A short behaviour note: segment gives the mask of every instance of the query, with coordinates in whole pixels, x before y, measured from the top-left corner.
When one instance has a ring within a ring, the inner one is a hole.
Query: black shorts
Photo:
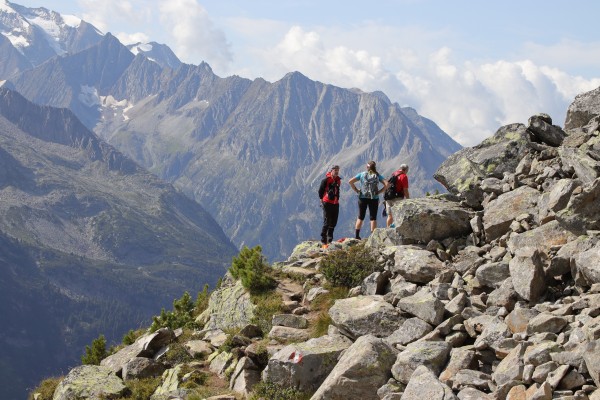
[[[369,208],[370,221],[373,221],[377,219],[377,215],[379,202],[379,199],[358,198],[359,215],[358,219],[362,221],[365,219],[367,207]]]

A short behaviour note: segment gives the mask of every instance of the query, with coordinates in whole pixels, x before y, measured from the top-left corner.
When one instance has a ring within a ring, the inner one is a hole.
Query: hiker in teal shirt
[[[349,181],[350,185],[355,192],[359,194],[358,202],[359,214],[355,227],[355,238],[360,240],[360,231],[366,214],[367,206],[369,210],[371,233],[377,228],[377,216],[379,201],[379,194],[385,192],[388,184],[382,175],[377,172],[374,160],[367,163],[367,170],[358,174]],[[354,184],[359,181],[361,185],[360,191]],[[379,186],[380,182],[384,185],[380,190]]]

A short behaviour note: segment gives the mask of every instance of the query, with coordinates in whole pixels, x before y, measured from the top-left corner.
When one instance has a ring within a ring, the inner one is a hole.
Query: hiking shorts
[[[362,221],[365,219],[367,207],[369,208],[370,221],[373,221],[377,219],[377,215],[379,202],[379,199],[358,198],[359,215],[358,219]]]
[[[389,214],[387,215],[391,214],[392,206],[396,205],[397,204],[404,199],[399,197],[394,199],[388,200],[385,201],[386,208],[386,212]]]

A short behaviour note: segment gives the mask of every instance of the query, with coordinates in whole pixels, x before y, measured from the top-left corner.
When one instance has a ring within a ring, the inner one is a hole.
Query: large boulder
[[[437,375],[425,366],[419,366],[411,376],[407,386],[402,396],[402,400],[458,400],[452,389],[438,379]]]
[[[546,291],[544,265],[541,254],[537,249],[528,247],[519,249],[509,263],[509,268],[514,288],[517,293],[525,300],[536,302]]]
[[[361,337],[345,351],[337,364],[310,400],[356,399],[369,400],[379,400],[377,390],[391,378],[390,370],[396,358],[397,351],[383,340],[370,335],[366,335]]]
[[[419,198],[402,201],[393,206],[394,223],[396,227],[396,231],[402,238],[415,240],[427,243],[432,240],[441,240],[451,237],[467,236],[471,231],[470,219],[473,217],[473,212],[467,208],[461,207],[458,203],[438,198],[426,198]]]
[[[588,250],[582,252],[577,255],[574,260],[573,266],[577,274],[583,277],[589,286],[595,283],[600,283],[600,246],[597,244]]]
[[[132,344],[120,350],[116,353],[105,358],[100,363],[100,365],[108,368],[115,373],[120,373],[125,365],[137,357],[143,357],[150,358],[154,356],[156,352],[171,342],[175,337],[173,331],[167,328],[162,328],[154,332],[144,335],[139,338]]]
[[[255,306],[252,302],[249,293],[245,290],[240,281],[235,281],[231,278],[226,276],[225,283],[211,294],[208,307],[197,319],[199,323],[206,321],[204,329],[220,329],[224,330],[240,328],[250,324],[254,316],[254,312]]]
[[[559,148],[559,153],[563,167],[572,167],[580,181],[585,184],[590,183],[600,176],[600,163],[589,155],[589,150],[585,146],[578,148],[573,148],[563,147]]]
[[[414,316],[426,322],[431,325],[436,326],[442,322],[445,310],[444,303],[438,299],[427,289],[422,289],[413,295],[405,297],[399,300],[397,307],[401,310]]]
[[[353,339],[357,338],[364,335],[371,334],[377,337],[386,337],[390,335],[401,326],[405,319],[401,317],[399,310],[390,304],[383,300],[382,296],[357,296],[336,301],[329,311],[330,316],[334,325],[345,335]]]
[[[598,205],[600,202],[600,179],[597,179],[591,183],[583,186],[581,193],[573,194],[566,208],[556,214],[556,218],[559,222],[561,226],[577,234],[585,234],[587,230],[596,230],[600,229],[600,214],[598,211]]]
[[[405,246],[398,246],[394,258],[394,265],[390,267],[390,271],[394,274],[400,275],[409,282],[418,283],[427,283],[434,279],[437,275],[445,269],[444,264],[432,252],[413,246],[407,245]]]
[[[115,375],[111,368],[102,366],[88,365],[82,365],[71,370],[68,374],[58,385],[54,393],[53,400],[77,400],[85,398],[96,399],[117,399],[122,397],[128,390],[121,379]]]
[[[538,215],[537,205],[540,194],[537,190],[527,186],[523,186],[501,195],[487,204],[483,218],[483,223],[486,239],[491,241],[503,235],[509,231],[511,224],[516,216],[523,214]]]
[[[341,353],[353,344],[349,339],[341,335],[327,335],[300,343],[291,344],[276,352],[269,360],[267,368],[263,371],[263,380],[277,382],[284,387],[288,387],[311,393],[316,391],[335,366]]]
[[[528,231],[518,234],[513,234],[508,242],[508,249],[514,254],[518,249],[526,247],[536,248],[538,250],[543,253],[545,258],[547,259],[552,248],[561,246],[576,239],[575,235],[561,227],[557,221],[551,221],[545,224]]]
[[[461,195],[470,206],[478,207],[483,199],[483,192],[477,184],[489,176],[503,178],[504,172],[513,173],[519,162],[527,152],[531,134],[523,124],[512,124],[501,127],[494,135],[475,147],[465,148],[447,158],[434,174],[434,178],[438,181],[452,193]]]
[[[588,124],[591,120],[600,115],[600,87],[590,91],[577,95],[574,100],[568,108],[565,123],[565,129],[566,131],[583,127]]]
[[[409,344],[406,349],[399,353],[394,364],[391,369],[393,377],[404,384],[408,384],[414,371],[420,366],[425,366],[434,372],[437,376],[445,365],[452,348],[451,344],[444,342],[420,341]]]

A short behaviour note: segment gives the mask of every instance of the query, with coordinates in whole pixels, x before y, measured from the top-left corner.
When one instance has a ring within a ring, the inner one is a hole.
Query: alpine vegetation
[[[55,400],[78,398],[122,398],[131,394],[132,381],[153,379],[152,399],[238,398],[436,400],[463,399],[600,399],[600,205],[600,89],[578,96],[569,108],[565,128],[554,125],[548,114],[533,115],[526,124],[505,125],[478,146],[463,149],[447,159],[434,175],[449,190],[449,194],[407,199],[394,206],[395,228],[380,228],[366,240],[349,239],[332,243],[325,249],[316,241],[299,243],[285,262],[259,268],[278,283],[270,297],[280,305],[272,310],[270,330],[261,330],[256,324],[257,305],[240,281],[227,274],[195,321],[199,328],[162,329],[146,334],[101,361],[99,366],[83,365],[72,370],[62,380],[53,380]],[[341,264],[334,275],[324,273],[337,255],[349,265],[369,265],[369,275],[357,281],[342,280]],[[182,347],[189,357],[179,363],[169,362],[168,353]],[[339,291],[338,282],[355,284],[349,291]],[[330,322],[327,331],[312,329],[323,321]],[[331,304],[326,320],[320,312],[324,304]]]

